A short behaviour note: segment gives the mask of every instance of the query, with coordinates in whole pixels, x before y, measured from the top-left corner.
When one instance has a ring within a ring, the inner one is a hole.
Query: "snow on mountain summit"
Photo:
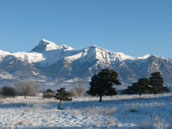
[[[139,60],[146,59],[151,55],[146,55],[142,57],[133,57],[125,54],[121,52],[115,52],[99,47],[95,45],[89,47],[81,50],[76,50],[69,46],[65,44],[62,44],[58,45],[55,43],[51,41],[44,39],[43,38],[35,48],[33,48],[31,52],[21,52],[13,53],[7,52],[0,50],[0,61],[2,61],[5,56],[9,56],[9,55],[20,60],[25,61],[29,63],[36,63],[40,65],[41,66],[50,66],[54,64],[58,61],[64,59],[69,62],[74,62],[72,61],[78,60],[83,63],[89,62],[93,60],[97,60],[101,63],[106,63],[110,64],[115,61],[120,60],[118,61],[131,60]]]
[[[115,61],[116,59],[120,60],[124,60],[128,59],[132,60],[136,58],[131,56],[130,56],[123,54],[125,53],[119,52],[115,52],[102,48],[95,45],[93,46],[92,46],[88,48],[90,52],[91,50],[93,54],[94,52],[96,54],[96,58],[101,60],[102,59],[107,60],[107,62],[110,62],[108,60]]]
[[[75,50],[71,47],[66,45],[67,44],[62,44],[58,45],[55,43],[51,41],[45,40],[47,39],[42,39],[36,47],[32,49],[32,51],[37,52],[42,52],[56,50]]]
[[[7,51],[0,50],[0,61],[2,61],[2,60],[5,56],[10,54],[10,52],[5,52]]]
[[[82,62],[88,62],[92,60],[98,60],[99,63],[104,63],[111,64],[111,63],[116,61],[119,60],[117,61],[133,60],[141,60],[146,59],[151,56],[148,54],[144,56],[140,57],[133,57],[125,54],[121,52],[115,52],[99,47],[95,45],[89,47],[79,51],[75,54],[66,56],[66,57],[64,58],[70,62],[72,62],[76,60],[80,60]]]
[[[148,54],[144,56],[140,57],[135,57],[127,55],[121,52],[114,52],[94,45],[80,50],[75,50],[71,47],[65,44],[61,44],[59,45],[51,41],[45,40],[47,39],[42,39],[36,47],[31,50],[33,51],[27,52],[19,52],[13,53],[0,50],[0,79],[12,79],[14,78],[20,80],[26,77],[33,77],[37,80],[44,85],[42,82],[46,82],[49,85],[53,85],[58,82],[62,82],[62,80],[71,79],[75,77],[80,77],[84,79],[89,80],[91,76],[99,71],[104,68],[112,68],[119,72],[121,82],[130,83],[137,80],[138,78],[145,77],[154,71],[158,71],[162,72],[162,75],[166,76],[166,82],[171,82],[172,68],[172,63],[171,59],[167,59]],[[3,84],[6,84],[6,80],[4,80]],[[26,74],[23,78],[24,73]]]
[[[146,59],[150,57],[152,55],[149,54],[147,54],[141,57],[137,57],[137,59]]]
[[[4,55],[4,56],[8,54],[10,54],[10,52],[5,52],[7,51],[0,50],[0,54],[1,56]]]

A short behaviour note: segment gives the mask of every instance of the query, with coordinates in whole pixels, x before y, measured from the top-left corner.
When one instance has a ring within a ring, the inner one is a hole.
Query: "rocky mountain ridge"
[[[88,83],[90,77],[104,68],[111,68],[116,70],[119,74],[119,78],[123,84],[129,84],[135,82],[139,78],[144,77],[148,77],[151,73],[156,71],[160,71],[163,77],[166,84],[172,84],[172,59],[161,58],[153,55],[148,54],[142,57],[134,57],[126,55],[121,52],[114,52],[101,48],[97,46],[91,46],[87,48],[81,50],[77,50],[65,44],[58,45],[54,42],[43,39],[39,43],[36,47],[35,47],[29,52],[21,52],[13,53],[7,52],[0,50],[0,85],[14,84],[23,79],[32,78],[42,85],[49,86],[63,86],[63,84],[68,84],[68,85],[72,84],[77,77],[82,78]]]

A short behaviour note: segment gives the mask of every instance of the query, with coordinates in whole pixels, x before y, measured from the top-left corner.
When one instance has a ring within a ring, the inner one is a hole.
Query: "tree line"
[[[100,73],[94,75],[91,79],[89,90],[88,89],[87,93],[93,96],[98,96],[100,97],[99,101],[101,102],[102,100],[102,96],[106,95],[107,96],[117,95],[116,88],[112,86],[115,84],[117,85],[121,85],[121,84],[118,79],[118,73],[112,69],[103,69],[103,70],[99,72]],[[163,84],[164,82],[162,77],[161,76],[160,72],[155,72],[151,74],[150,78],[144,78],[138,79],[138,81],[134,83],[126,89],[121,92],[124,94],[139,94],[140,96],[144,93],[152,94],[156,94],[155,95],[159,93],[170,92],[170,90]]]
[[[104,96],[108,96],[117,95],[117,93],[116,89],[113,85],[121,85],[121,83],[118,78],[118,74],[115,70],[111,69],[103,69],[97,74],[93,75],[89,84],[90,84],[88,91],[86,91],[84,83],[81,79],[77,78],[77,83],[75,87],[69,91],[68,90],[67,92],[65,88],[56,89],[58,90],[54,92],[53,90],[49,89],[45,92],[44,92],[42,97],[45,98],[54,98],[58,100],[59,100],[58,109],[61,109],[61,102],[64,101],[71,101],[73,96],[78,96],[78,97],[82,96],[86,94],[93,96],[99,96],[99,100],[101,103],[103,95]],[[170,90],[163,84],[164,82],[162,77],[161,76],[160,72],[153,72],[149,78],[142,78],[138,79],[138,81],[134,83],[126,89],[121,92],[124,94],[139,94],[140,96],[145,93],[150,94],[157,94],[166,92],[170,92]],[[26,96],[35,96],[38,91],[39,87],[33,80],[24,80],[17,84],[15,88],[6,86],[2,87],[0,91],[0,95],[4,97],[14,97],[17,95],[24,96],[26,99]]]
[[[144,93],[153,94],[157,95],[156,94],[167,92],[169,92],[171,91],[167,88],[169,87],[164,86],[163,82],[164,83],[162,76],[161,78],[161,76],[160,72],[156,72],[152,73],[150,78],[142,78],[138,80],[138,81],[132,84],[132,86],[130,86],[122,92],[125,94],[139,94],[140,96]]]
[[[3,86],[0,90],[0,95],[5,98],[6,97],[11,97],[20,96],[24,96],[26,99],[26,96],[35,96],[39,89],[39,85],[35,83],[32,79],[27,79],[29,80],[24,80],[20,82],[14,87],[7,86]]]

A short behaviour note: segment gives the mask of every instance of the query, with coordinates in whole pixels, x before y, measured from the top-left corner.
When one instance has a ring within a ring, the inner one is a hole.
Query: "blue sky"
[[[0,49],[13,52],[20,51],[30,51],[33,47],[37,45],[40,40],[44,38],[56,42],[57,44],[64,43],[76,49],[81,49],[92,45],[96,45],[113,51],[119,51],[132,56],[141,56],[147,53],[165,57],[172,57],[172,0],[84,0],[14,0],[0,0]]]

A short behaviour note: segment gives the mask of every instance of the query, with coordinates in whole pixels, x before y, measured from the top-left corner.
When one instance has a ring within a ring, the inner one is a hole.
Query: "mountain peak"
[[[92,49],[96,49],[105,50],[107,50],[96,45],[93,45],[87,48]],[[108,49],[107,51],[109,51]]]
[[[97,58],[101,58],[101,60],[105,59],[106,60],[113,59],[114,60],[118,59],[119,60],[128,60],[126,59],[134,60],[135,58],[131,56],[125,55],[124,53],[120,52],[114,52],[100,47],[95,45],[89,47],[86,49],[92,50],[92,54],[94,52],[95,53]]]
[[[139,57],[135,57],[128,55],[125,54],[121,52],[114,52],[107,49],[105,49],[95,45],[91,46],[87,48],[85,48],[93,51],[92,54],[93,52],[96,53],[97,57],[99,58],[103,56],[104,58],[107,57],[115,60],[117,59],[122,61],[123,60],[140,60],[149,58],[151,55],[149,54],[147,54],[143,56]]]
[[[73,48],[65,44],[62,44],[58,45],[55,43],[51,41],[44,39],[42,39],[36,47],[32,49],[32,51],[37,52],[42,52],[56,50],[61,50],[59,49],[64,50],[75,50]]]
[[[52,44],[52,41],[47,40],[43,38],[40,42],[50,43],[51,42]]]

